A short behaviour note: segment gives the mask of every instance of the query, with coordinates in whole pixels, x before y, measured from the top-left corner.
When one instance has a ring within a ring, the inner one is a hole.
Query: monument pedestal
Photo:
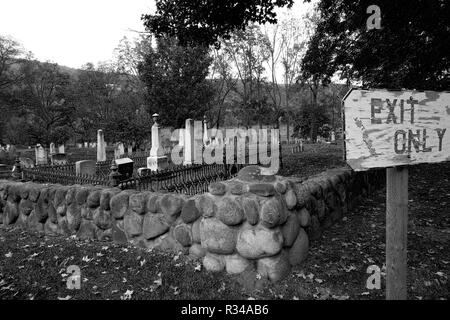
[[[153,171],[159,170],[163,170],[167,168],[168,168],[168,160],[166,156],[151,156],[147,157],[147,168]]]

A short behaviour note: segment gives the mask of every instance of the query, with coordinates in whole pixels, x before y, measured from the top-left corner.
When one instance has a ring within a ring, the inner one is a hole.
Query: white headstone
[[[76,171],[76,175],[85,175],[94,176],[96,173],[96,162],[92,160],[80,160],[82,161],[77,161],[75,164]]]
[[[203,143],[204,145],[208,145],[211,141],[210,140],[208,129],[208,124],[205,115],[203,123]]]
[[[62,144],[58,146],[58,153],[63,154],[65,153],[65,148],[64,144]]]
[[[49,146],[50,151],[50,155],[55,154],[56,152],[56,148],[54,143],[52,143],[54,142],[50,143],[50,148]]]
[[[186,119],[185,125],[184,138],[184,165],[190,165],[194,163],[195,154],[194,141],[194,123],[193,119]]]
[[[114,155],[115,159],[118,159],[125,154],[125,150],[124,145],[122,142],[120,142],[116,144],[114,151]]]
[[[101,162],[106,161],[106,145],[104,139],[104,134],[102,130],[100,128],[97,133],[97,162]]]
[[[152,125],[151,132],[151,137],[152,143],[151,145],[150,156],[156,157],[160,156],[164,156],[164,152],[162,147],[160,143],[159,129],[159,125],[156,123]]]
[[[47,165],[48,163],[47,155],[46,152],[45,148],[42,147],[42,145],[38,144],[35,148],[36,161],[36,165]]]
[[[160,170],[164,169],[168,167],[168,160],[166,156],[164,156],[164,150],[160,144],[159,127],[158,122],[157,124],[158,114],[153,114],[154,123],[151,128],[152,134],[152,143],[150,151],[150,155],[147,159],[147,167],[153,171]]]

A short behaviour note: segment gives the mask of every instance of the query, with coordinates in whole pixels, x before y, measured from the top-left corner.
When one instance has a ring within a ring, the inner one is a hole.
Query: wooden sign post
[[[407,272],[407,235],[408,213],[408,167],[395,167],[387,169],[386,192],[386,298],[389,300],[405,300],[407,296],[406,278]]]
[[[450,92],[369,90],[351,89],[343,99],[343,111],[345,131],[345,157],[348,164],[356,171],[364,171],[373,168],[387,168],[386,179],[386,298],[390,300],[407,299],[407,235],[408,213],[408,165],[424,163],[434,163],[450,161],[450,138],[445,135],[450,129]]]

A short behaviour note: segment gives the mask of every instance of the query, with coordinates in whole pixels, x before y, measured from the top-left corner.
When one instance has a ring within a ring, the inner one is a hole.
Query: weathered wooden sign
[[[362,171],[378,167],[390,167],[423,163],[434,163],[446,161],[450,161],[450,92],[418,91],[399,91],[351,89],[343,99],[344,109],[346,156],[347,163],[356,171]]]

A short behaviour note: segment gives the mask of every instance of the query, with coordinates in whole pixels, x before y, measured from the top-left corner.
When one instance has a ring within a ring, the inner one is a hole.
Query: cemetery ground
[[[374,191],[362,200],[359,206],[347,214],[344,219],[325,231],[321,238],[312,242],[306,262],[295,270],[285,279],[275,284],[265,284],[252,290],[244,289],[245,285],[252,284],[258,276],[253,273],[237,278],[224,273],[210,273],[203,270],[199,261],[189,260],[186,256],[145,250],[128,246],[102,242],[88,242],[62,237],[50,237],[16,229],[0,229],[0,299],[251,299],[385,299],[385,281],[383,265],[385,260],[385,189]],[[450,272],[450,163],[410,166],[409,187],[408,263],[408,299],[448,299],[450,295],[449,277]],[[332,167],[343,165],[341,146],[325,145],[305,145],[305,153],[292,154],[285,146],[283,161],[285,166],[279,174],[306,177]],[[365,285],[369,275],[365,272],[370,264],[381,267],[381,290],[368,290]],[[81,290],[67,290],[66,283],[69,276],[66,270],[69,265],[78,265],[81,269]]]

